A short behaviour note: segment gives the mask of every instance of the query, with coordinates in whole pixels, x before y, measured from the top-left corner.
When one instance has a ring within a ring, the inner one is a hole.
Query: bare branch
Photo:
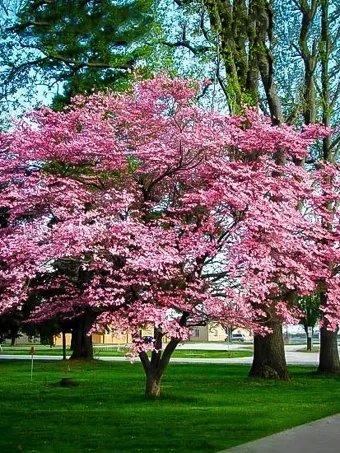
[[[169,47],[182,47],[186,48],[192,52],[195,55],[206,52],[212,50],[212,48],[207,46],[201,46],[195,47],[192,45],[187,41],[178,41],[173,43],[165,41],[160,41],[160,43],[165,45]]]

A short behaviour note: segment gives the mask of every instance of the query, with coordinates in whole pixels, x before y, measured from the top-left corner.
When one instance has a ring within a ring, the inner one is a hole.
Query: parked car
[[[143,336],[142,338],[144,343],[152,343],[154,341],[154,337],[152,336]]]
[[[231,341],[234,342],[244,342],[245,340],[245,335],[241,333],[233,333],[231,337]],[[226,337],[225,341],[229,341],[229,337]]]

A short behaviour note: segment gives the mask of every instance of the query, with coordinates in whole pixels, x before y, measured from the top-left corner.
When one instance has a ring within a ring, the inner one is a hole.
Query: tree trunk
[[[266,336],[256,335],[254,337],[254,356],[252,366],[248,376],[253,377],[258,377],[264,379],[272,379],[289,380],[290,378],[288,371],[285,357],[284,344],[282,330],[282,325],[280,320],[271,320],[266,325],[274,331]]]
[[[337,332],[327,330],[327,327],[321,327],[320,332],[320,344],[319,363],[318,372],[321,373],[340,374],[340,366],[338,349],[337,336]]]
[[[73,350],[72,354],[70,358],[72,360],[76,359],[85,360],[93,360],[93,352],[92,337],[87,335],[87,334],[92,326],[93,320],[93,316],[86,313],[74,320],[73,330],[72,332]]]
[[[325,0],[321,2],[321,28],[320,53],[321,67],[322,101],[323,123],[326,127],[331,125],[331,116],[333,112],[334,98],[331,102],[331,94],[330,71],[329,65],[331,60],[332,44],[332,40],[329,25],[329,1]],[[323,318],[324,325],[320,330],[320,349],[318,373],[325,373],[336,374],[340,373],[340,366],[337,339],[337,332],[327,330],[327,319]],[[335,157],[332,153],[332,146],[331,137],[327,137],[323,139],[323,161],[330,162]],[[320,306],[327,308],[327,294],[323,291],[320,295]],[[332,225],[325,222],[324,226],[327,231],[332,231]],[[325,207],[329,212],[333,211],[331,203],[326,203]]]
[[[312,351],[312,337],[307,336],[307,351]]]
[[[140,351],[139,356],[141,361],[146,375],[146,384],[145,395],[147,399],[157,399],[160,397],[161,381],[164,373],[170,361],[170,359],[179,342],[178,338],[172,338],[166,346],[162,353],[162,339],[164,335],[160,328],[154,328],[154,342],[155,350],[152,351],[150,359],[146,351]],[[184,325],[189,314],[185,312],[182,316],[180,323],[180,325]]]
[[[162,376],[159,376],[159,374],[153,370],[150,369],[147,374],[146,377],[146,386],[145,395],[147,399],[156,399],[160,397],[161,382]]]
[[[70,350],[73,351],[74,351],[74,348],[76,335],[74,334],[75,330],[73,330],[75,329],[71,330],[72,335],[71,336]]]
[[[66,360],[67,358],[66,351],[67,347],[66,342],[66,334],[63,330],[62,335],[62,344],[63,356],[63,360]]]
[[[309,326],[308,321],[309,323],[309,316],[310,318],[308,307],[307,309],[307,314],[306,318],[304,318],[303,322],[303,326],[305,331],[307,340],[306,341],[306,350],[308,351],[312,351],[313,345],[313,327],[311,333],[309,332],[309,328],[313,326]]]
[[[161,383],[162,377],[166,369],[173,351],[178,343],[177,342],[170,341],[162,355],[162,343],[163,333],[160,328],[154,328],[154,346],[157,350],[152,351],[150,360],[146,352],[141,352],[139,355],[143,365],[146,376],[146,382],[145,395],[147,399],[157,399],[160,397]]]
[[[16,343],[16,339],[18,338],[19,326],[13,326],[10,331],[11,345],[12,346],[14,346]]]

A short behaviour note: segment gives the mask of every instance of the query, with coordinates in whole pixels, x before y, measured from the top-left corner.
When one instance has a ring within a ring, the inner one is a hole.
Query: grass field
[[[223,350],[183,350],[178,349],[174,352],[173,357],[184,358],[225,358],[248,357],[252,356],[252,351],[248,350],[229,350],[231,351]],[[94,348],[94,355],[96,358],[103,357],[124,357],[128,350],[124,348],[116,349],[117,348],[98,349]],[[31,345],[27,346],[17,347],[4,346],[0,352],[0,359],[2,354],[5,355],[29,355]],[[35,352],[36,355],[42,356],[46,355],[53,356],[62,356],[62,349],[54,347],[53,348],[37,346]],[[67,355],[71,355],[73,351],[67,350]]]
[[[51,453],[76,453],[85,452],[108,453],[150,453],[154,452],[171,453],[211,453],[300,424],[340,412],[340,377],[322,377],[312,373],[312,367],[291,367],[293,380],[289,382],[261,381],[247,378],[248,367],[239,365],[187,365],[171,364],[163,379],[163,393],[160,401],[152,402],[144,400],[144,375],[140,364],[95,361],[90,363],[50,362],[36,361],[32,383],[30,379],[30,361],[0,361],[1,378],[0,385],[0,423],[1,429],[0,452]],[[55,384],[63,377],[72,377],[80,386],[69,388],[61,387]]]

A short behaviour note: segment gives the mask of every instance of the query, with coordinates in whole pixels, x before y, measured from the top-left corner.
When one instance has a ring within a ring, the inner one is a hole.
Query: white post
[[[32,346],[30,350],[31,358],[31,366],[30,379],[32,382],[33,377],[33,373],[34,359],[35,348],[33,347]]]

